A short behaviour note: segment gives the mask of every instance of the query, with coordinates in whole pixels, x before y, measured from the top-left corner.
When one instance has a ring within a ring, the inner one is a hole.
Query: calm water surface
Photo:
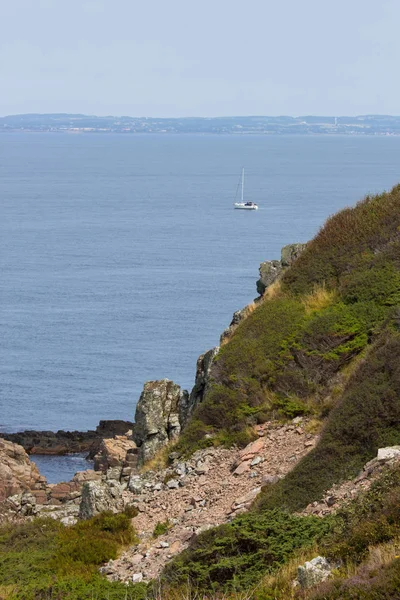
[[[400,137],[368,137],[154,136],[31,134],[0,134],[0,188],[1,332],[0,367],[1,371],[0,428],[7,431],[26,429],[93,429],[100,419],[133,419],[135,406],[145,380],[168,377],[188,388],[193,384],[197,355],[217,344],[220,332],[229,324],[232,313],[254,298],[259,262],[278,257],[282,245],[310,239],[330,214],[370,193],[389,188],[400,179]],[[246,199],[260,203],[259,212],[234,211],[232,205],[242,166],[246,168]]]

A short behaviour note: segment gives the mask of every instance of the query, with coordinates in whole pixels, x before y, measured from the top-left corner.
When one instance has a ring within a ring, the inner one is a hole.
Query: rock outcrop
[[[79,518],[84,519],[88,519],[104,511],[118,512],[123,509],[122,492],[122,486],[117,482],[115,482],[111,485],[101,481],[91,481],[84,484],[82,490],[82,497],[79,509]]]
[[[190,393],[188,414],[185,419],[187,419],[196,407],[203,401],[209,385],[211,367],[215,358],[219,350],[218,346],[199,356],[197,361],[195,383]]]
[[[127,454],[135,454],[136,446],[135,442],[132,439],[132,432],[129,432],[130,434],[123,436],[116,436],[113,438],[106,438],[101,441],[98,451],[94,457],[94,469],[97,471],[102,471],[104,472],[113,467],[124,466],[126,461]]]
[[[104,420],[99,423],[95,430],[84,431],[66,431],[60,430],[56,432],[46,431],[35,431],[31,430],[15,433],[2,433],[0,437],[20,445],[30,454],[61,455],[77,452],[90,452],[92,456],[97,452],[99,445],[104,438],[111,438],[117,435],[123,435],[133,428],[133,423],[120,420]]]
[[[324,581],[329,577],[334,567],[330,563],[325,557],[318,556],[302,565],[298,567],[298,576],[297,578],[298,582],[302,588],[308,588]]]
[[[46,486],[46,480],[39,472],[35,464],[30,461],[28,456],[24,449],[19,445],[6,440],[0,439],[0,502],[10,496],[34,489],[40,489]]]
[[[266,261],[260,264],[259,272],[260,274],[260,279],[256,283],[258,295],[262,296],[267,288],[278,279],[287,268],[291,266],[296,259],[300,256],[307,244],[297,243],[295,244],[290,244],[282,248],[281,253],[281,260]]]
[[[160,449],[178,437],[187,420],[189,412],[189,394],[172,381],[167,379],[146,382],[136,408],[133,438],[138,447],[138,463],[142,464],[153,457]]]

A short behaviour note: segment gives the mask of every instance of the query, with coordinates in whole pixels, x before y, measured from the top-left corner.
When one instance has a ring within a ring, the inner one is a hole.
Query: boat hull
[[[246,203],[235,203],[234,206],[235,209],[244,210],[258,210],[258,206],[256,204],[248,205],[244,204]]]

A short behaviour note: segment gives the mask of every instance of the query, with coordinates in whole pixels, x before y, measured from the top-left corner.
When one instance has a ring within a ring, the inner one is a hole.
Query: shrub
[[[36,519],[32,522],[12,527],[4,527],[0,529],[0,589],[4,586],[13,590],[9,597],[15,600],[58,600],[65,597],[71,600],[80,600],[96,598],[98,600],[131,598],[137,600],[145,597],[145,586],[127,588],[124,584],[108,582],[98,574],[98,566],[111,558],[115,558],[121,545],[134,542],[136,538],[127,515],[104,513],[86,521],[79,522],[68,529],[52,519]]]
[[[163,535],[167,533],[171,527],[169,520],[162,522],[157,522],[153,532],[153,537],[157,537],[161,535]]]
[[[189,581],[191,587],[202,591],[221,590],[235,590],[250,589],[259,582],[263,574],[274,571],[287,561],[296,549],[307,546],[323,536],[330,528],[329,522],[315,517],[298,517],[274,509],[261,515],[247,514],[236,518],[230,523],[205,532],[197,537],[190,547],[173,560],[164,570],[163,581],[169,585],[179,586]]]

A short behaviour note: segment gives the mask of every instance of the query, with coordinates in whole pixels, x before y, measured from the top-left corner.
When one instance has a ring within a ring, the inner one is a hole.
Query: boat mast
[[[241,200],[243,204],[244,198],[244,167],[242,170],[242,183],[241,196]]]

